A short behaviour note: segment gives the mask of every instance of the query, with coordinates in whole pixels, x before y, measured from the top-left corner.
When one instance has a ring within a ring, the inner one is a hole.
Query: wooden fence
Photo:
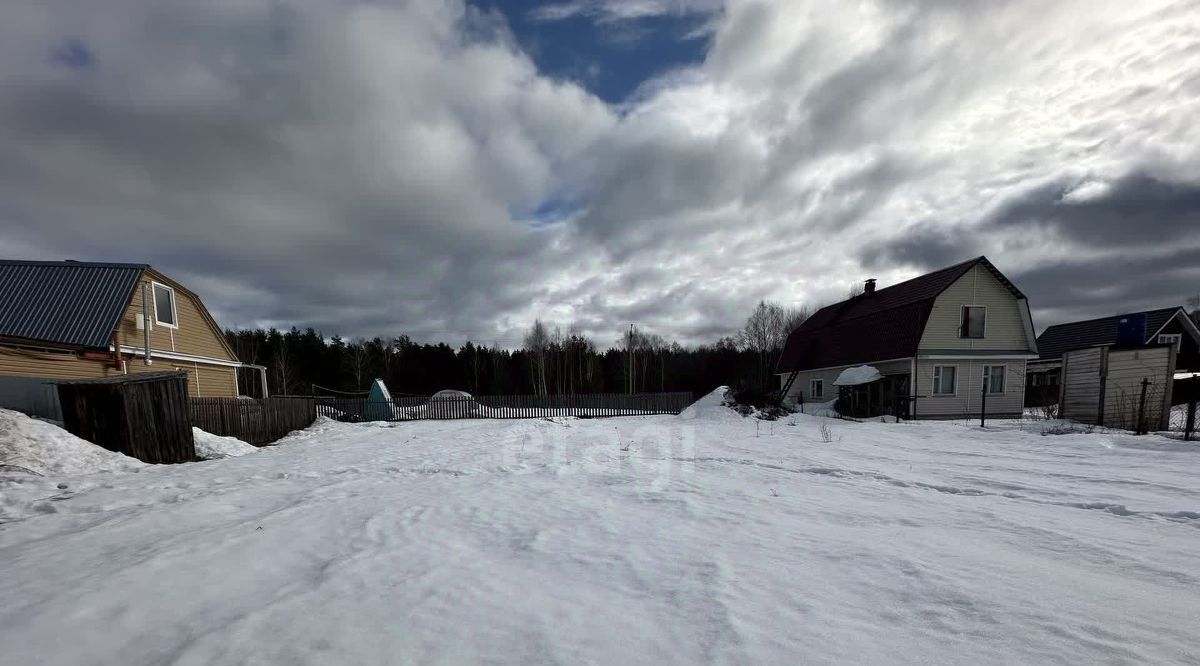
[[[569,416],[592,418],[663,414],[678,414],[692,402],[692,394],[685,392],[670,393],[630,394],[501,395],[465,397],[418,396],[396,397],[388,401],[372,401],[365,398],[343,398],[321,397],[315,399],[317,414],[344,421],[395,421],[453,419],[515,419]]]
[[[295,430],[309,426],[319,415],[346,422],[460,419],[515,419],[566,416],[602,418],[608,417],[663,414],[678,414],[692,402],[692,394],[685,392],[628,395],[624,394],[536,395],[512,395],[461,397],[441,397],[423,396],[397,397],[389,401],[371,401],[366,398],[343,398],[294,396],[278,396],[265,399],[194,398],[189,401],[192,425],[213,434],[236,437],[254,445],[268,444]]]
[[[191,398],[189,405],[192,425],[213,434],[234,437],[258,446],[273,442],[293,431],[309,427],[317,417],[314,399],[305,397],[270,397],[265,399],[215,398]]]

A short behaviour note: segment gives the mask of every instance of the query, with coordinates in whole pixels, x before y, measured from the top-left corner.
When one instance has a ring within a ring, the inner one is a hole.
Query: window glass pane
[[[155,285],[154,290],[156,320],[160,323],[171,325],[175,325],[175,313],[173,301],[173,290],[162,286]]]
[[[934,376],[934,390],[935,394],[954,394],[955,390],[955,374],[956,368],[953,366],[936,366]]]
[[[983,338],[984,334],[986,314],[986,308],[982,307],[963,307],[963,314],[962,331],[961,336],[967,338]]]
[[[1005,380],[1004,366],[991,366],[988,373],[989,387],[988,389],[989,393],[1003,393]]]

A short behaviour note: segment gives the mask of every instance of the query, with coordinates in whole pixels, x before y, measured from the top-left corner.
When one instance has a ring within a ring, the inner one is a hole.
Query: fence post
[[[1145,423],[1145,408],[1147,388],[1150,383],[1148,378],[1144,377],[1141,383],[1141,388],[1138,412],[1136,435],[1146,434]]]
[[[987,378],[985,373],[981,389],[981,401],[980,424],[981,429],[987,426],[985,424],[986,412],[986,400],[988,384]]]
[[[1195,429],[1195,423],[1198,401],[1193,399],[1188,405],[1186,414],[1185,433],[1184,439],[1187,441],[1191,439],[1191,436]]]

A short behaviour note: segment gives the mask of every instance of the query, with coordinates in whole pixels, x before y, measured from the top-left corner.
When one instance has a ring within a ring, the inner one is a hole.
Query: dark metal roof
[[[107,348],[143,272],[148,266],[140,264],[0,260],[0,338],[14,339],[85,348]]]
[[[1061,324],[1049,327],[1038,337],[1038,347],[1041,360],[1057,360],[1066,352],[1089,347],[1116,344],[1118,339],[1118,323],[1121,319],[1142,314],[1146,315],[1146,337],[1153,334],[1183,309],[1177,306],[1138,313],[1130,313],[1090,320]]]
[[[823,308],[815,313],[790,334],[777,367],[779,373],[911,357],[915,355],[934,302],[942,292],[976,265],[984,265],[1018,298],[1025,297],[983,256],[973,259]]]

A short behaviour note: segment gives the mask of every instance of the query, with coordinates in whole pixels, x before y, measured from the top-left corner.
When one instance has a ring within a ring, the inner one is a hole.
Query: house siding
[[[851,365],[802,371],[798,373],[795,381],[784,400],[795,401],[802,391],[806,402],[827,402],[833,400],[837,397],[837,390],[833,383],[845,368],[854,367],[862,364]],[[876,368],[884,375],[909,374],[911,369],[911,358],[891,361],[870,363],[865,364]],[[810,395],[810,382],[815,379],[820,379],[824,381],[824,398],[815,398]],[[780,377],[780,388],[782,388],[790,373],[782,373]]]
[[[122,374],[121,370],[110,367],[109,363],[81,358],[72,352],[43,351],[19,348],[0,348],[0,376],[28,377],[55,380],[96,379]],[[147,367],[140,357],[126,357],[125,370],[130,374],[179,369],[187,372],[190,397],[237,397],[236,368],[189,361],[179,361],[160,357]]]
[[[986,401],[986,414],[992,417],[1019,417],[1023,410],[1026,368],[1024,359],[979,357],[967,359],[932,359],[919,357],[916,361],[917,365],[915,395],[919,396],[916,402],[915,413],[917,418],[945,419],[979,417],[984,366],[1005,365],[1005,391],[1001,394],[988,394]],[[934,367],[943,366],[956,366],[956,394],[952,396],[934,396],[933,391]]]
[[[159,357],[148,367],[137,358],[129,362],[128,367],[130,373],[159,372],[169,370],[180,370],[187,373],[188,391],[190,397],[236,397],[238,393],[236,382],[236,368],[205,364],[198,362],[176,360]]]
[[[119,327],[122,346],[142,348],[144,343],[143,332],[136,327],[142,316],[142,287],[156,281],[174,288],[178,324],[176,328],[153,324],[151,332],[151,350],[184,354],[218,360],[233,361],[237,360],[225,344],[222,333],[204,314],[203,307],[197,298],[172,281],[149,269],[143,276],[126,310]],[[150,320],[154,321],[153,312]]]
[[[983,265],[976,265],[943,291],[935,301],[919,344],[919,351],[926,352],[938,350],[953,351],[1028,351],[1036,349],[1036,341],[1030,337],[1025,325],[1025,305]],[[984,338],[961,338],[959,334],[961,323],[961,308],[965,305],[981,305],[987,308]]]
[[[59,352],[17,348],[0,348],[0,375],[7,376],[33,377],[64,380],[97,378],[120,374],[119,370],[112,369],[104,362],[84,359],[71,352]]]

